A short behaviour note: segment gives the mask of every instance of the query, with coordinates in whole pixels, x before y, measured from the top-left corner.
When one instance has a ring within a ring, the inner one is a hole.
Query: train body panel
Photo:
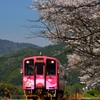
[[[22,79],[23,83],[22,81],[23,85],[22,83],[23,90],[25,90],[26,95],[35,95],[33,94],[38,95],[38,90],[40,94],[41,93],[42,97],[44,94],[47,98],[48,96],[48,94],[52,94],[52,96],[57,97],[58,93],[63,93],[65,88],[65,78],[64,67],[62,66],[61,65],[57,59],[53,57],[45,56],[31,56],[33,57],[28,57],[23,59],[22,66],[22,73],[23,71],[22,75],[23,81]]]
[[[46,76],[46,89],[51,90],[53,89],[54,90],[58,89],[58,81],[56,76]]]
[[[31,90],[35,88],[34,85],[34,76],[23,76],[23,89],[26,90],[30,90],[31,88]]]
[[[59,72],[60,70],[59,77],[59,84],[58,82],[59,86],[59,90],[64,90],[65,88],[66,75],[65,69],[60,63],[59,61]]]

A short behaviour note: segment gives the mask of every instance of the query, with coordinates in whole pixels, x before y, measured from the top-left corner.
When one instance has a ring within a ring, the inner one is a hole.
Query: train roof
[[[48,58],[58,60],[57,58],[49,56],[40,55],[38,56],[31,56],[23,58],[23,60],[35,58]]]

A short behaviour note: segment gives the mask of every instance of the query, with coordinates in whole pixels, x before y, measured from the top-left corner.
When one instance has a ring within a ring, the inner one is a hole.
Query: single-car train
[[[24,58],[22,62],[22,87],[25,92],[26,100],[30,99],[30,98],[34,100],[37,98],[39,99],[40,98],[47,100],[48,97],[48,99],[52,98],[56,100],[59,98],[62,98],[64,93],[65,85],[66,76],[65,73],[65,69],[60,63],[57,58],[46,56],[38,55],[40,56],[33,56]]]

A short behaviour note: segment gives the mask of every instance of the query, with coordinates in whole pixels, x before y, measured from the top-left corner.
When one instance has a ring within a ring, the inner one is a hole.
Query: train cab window
[[[46,66],[46,71],[47,75],[55,75],[56,73],[56,61],[55,60],[47,59],[46,62],[47,63]]]
[[[32,59],[28,59],[30,60],[25,60],[24,65],[25,63],[24,71],[25,69],[25,75],[34,75],[34,60]]]
[[[37,75],[42,75],[43,73],[43,69],[44,63],[36,63]]]

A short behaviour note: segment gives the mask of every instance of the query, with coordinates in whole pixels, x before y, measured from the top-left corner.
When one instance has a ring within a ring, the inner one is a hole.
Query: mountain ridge
[[[34,44],[28,43],[20,43],[7,40],[1,39],[0,40],[0,56],[6,55],[12,53],[13,53],[24,48],[31,47],[38,48],[42,48],[39,46]]]

